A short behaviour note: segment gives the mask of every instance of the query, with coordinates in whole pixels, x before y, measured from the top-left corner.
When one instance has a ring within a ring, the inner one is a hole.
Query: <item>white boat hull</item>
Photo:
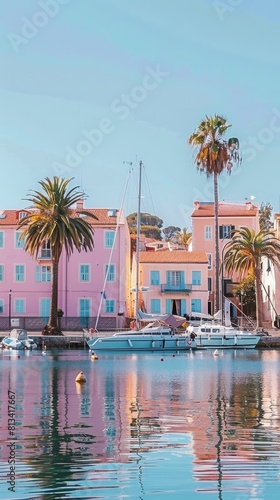
[[[203,334],[198,334],[196,338],[197,348],[230,349],[251,349],[255,348],[261,338],[260,335],[249,334],[247,335],[243,334],[229,335],[230,336],[224,335],[213,334],[211,335]]]
[[[160,337],[151,335],[138,335],[136,334],[132,336],[119,336],[92,338],[87,340],[88,347],[95,352],[106,351],[158,351],[162,352],[171,351],[187,351],[196,347],[196,343],[191,341],[188,336],[171,336],[169,335]]]
[[[37,348],[37,344],[35,343],[33,339],[28,337],[26,330],[22,329],[13,329],[8,336],[7,336],[2,340],[0,344],[2,348],[8,349],[19,350],[32,350]]]
[[[194,337],[197,344],[197,348],[230,349],[244,349],[255,348],[261,338],[260,334],[237,330],[233,327],[229,327],[213,323],[204,323],[197,327],[190,326],[186,329],[191,338]]]

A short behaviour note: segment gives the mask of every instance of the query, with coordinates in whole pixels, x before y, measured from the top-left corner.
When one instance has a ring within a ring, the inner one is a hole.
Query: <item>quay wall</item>
[[[77,332],[69,332],[63,335],[55,336],[42,335],[38,333],[29,335],[30,339],[31,337],[37,345],[39,349],[60,348],[62,349],[87,348],[86,335],[82,333],[77,334]],[[280,348],[280,334],[278,337],[275,333],[274,335],[263,336],[260,340],[256,347],[258,349],[276,349]],[[94,334],[97,336],[106,336],[107,332],[99,332]],[[5,336],[2,331],[0,335],[0,342]]]

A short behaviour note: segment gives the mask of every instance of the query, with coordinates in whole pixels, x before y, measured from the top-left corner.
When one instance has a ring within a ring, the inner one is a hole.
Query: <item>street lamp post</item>
[[[9,323],[9,329],[11,326],[11,295],[12,291],[10,288],[9,293],[8,309]]]
[[[243,287],[240,291],[241,297],[241,323],[240,325],[242,330],[243,328],[243,299],[244,291]]]
[[[224,315],[225,317],[224,311],[225,307],[224,306],[224,296],[225,292],[224,285],[224,253],[225,245],[224,245],[221,252],[222,256],[221,269],[221,321],[223,326],[224,324]]]
[[[225,288],[224,285],[224,251],[226,246],[226,242],[222,248],[221,257],[222,255],[221,264],[221,312],[222,324],[224,325],[225,308],[224,301]],[[234,231],[234,229],[232,229],[227,232],[222,241],[224,242],[224,240],[229,239]]]

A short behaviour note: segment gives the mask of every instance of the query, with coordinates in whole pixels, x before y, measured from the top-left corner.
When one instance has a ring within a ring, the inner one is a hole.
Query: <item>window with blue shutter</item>
[[[167,288],[172,289],[179,289],[184,287],[184,272],[182,271],[167,271],[166,274],[167,284]]]
[[[20,314],[26,313],[25,312],[25,300],[23,299],[15,299],[15,303],[14,301],[15,307],[15,313]]]
[[[82,298],[84,299],[80,299],[79,304],[79,316],[82,318],[89,317],[90,315],[90,299]]]
[[[2,265],[0,265],[0,281],[2,282],[4,279],[4,266]]]
[[[42,266],[41,271],[41,281],[44,282],[51,282],[52,280],[52,267],[50,266]]]
[[[194,312],[202,312],[201,309],[201,299],[192,299],[191,302],[191,310],[192,314]]]
[[[88,325],[90,314],[90,299],[89,299],[84,298],[79,300],[79,314],[81,325],[88,328],[89,325]]]
[[[105,234],[105,248],[112,248],[114,243],[115,233],[114,231],[106,231]]]
[[[80,267],[80,282],[89,282],[89,265],[87,264],[81,264]]]
[[[115,281],[115,265],[111,264],[109,267],[109,271],[108,269],[108,265],[106,265],[106,271],[105,271],[107,276],[107,280],[108,282],[112,282]]]
[[[22,233],[23,232],[16,231],[15,236],[16,240],[15,244],[16,248],[23,248],[24,246],[24,239],[20,239],[20,237]]]
[[[0,248],[3,248],[4,246],[4,234],[1,230],[0,235]]]
[[[192,271],[192,285],[201,285],[201,271]]]
[[[43,319],[44,317],[46,321],[49,318],[50,314],[50,306],[51,302],[50,298],[42,298],[40,301],[40,314]]]
[[[24,265],[16,265],[15,268],[15,281],[18,282],[23,282],[24,280]]]
[[[115,313],[115,300],[113,299],[109,299],[105,301],[105,312],[108,313]]]
[[[160,272],[157,270],[153,271],[150,271],[150,285],[159,285],[160,283]]]
[[[235,226],[233,225],[221,225],[223,226],[219,226],[219,239],[231,239],[232,237],[232,232],[235,228]]]
[[[160,299],[151,299],[151,313],[156,314],[160,314],[161,310],[161,308]]]

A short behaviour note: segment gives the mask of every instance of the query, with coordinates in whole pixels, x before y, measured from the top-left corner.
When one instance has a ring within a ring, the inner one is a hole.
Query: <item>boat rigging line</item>
[[[100,318],[102,303],[105,294],[105,290],[110,270],[110,267],[115,246],[116,238],[118,231],[121,218],[120,216],[117,216],[117,223],[114,234],[114,237],[111,249],[108,263],[104,280],[98,311],[95,324],[94,331],[97,332],[98,323]],[[126,195],[128,184],[129,178],[133,168],[130,168],[128,172],[123,195],[119,212],[121,213],[123,210],[124,202]],[[128,164],[131,166],[134,164],[131,162],[122,162]]]

